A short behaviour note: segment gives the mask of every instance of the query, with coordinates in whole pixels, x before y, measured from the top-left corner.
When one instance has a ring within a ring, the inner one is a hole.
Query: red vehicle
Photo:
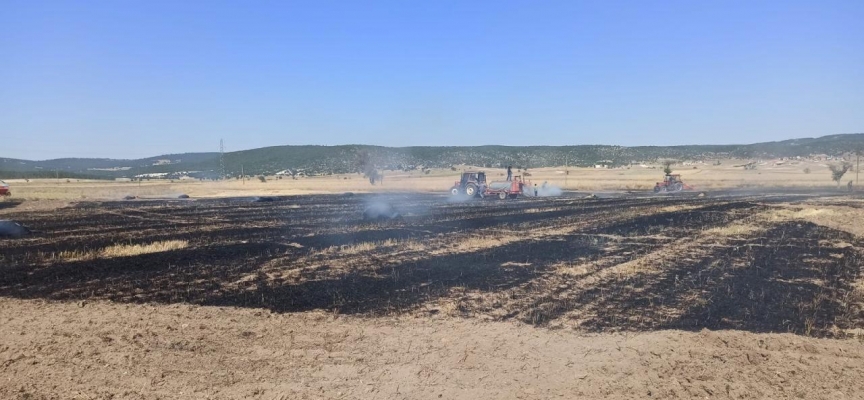
[[[460,180],[455,182],[453,187],[450,190],[451,194],[455,196],[463,194],[472,197],[482,197],[486,189],[486,177],[485,172],[479,171],[466,171],[462,173]]]
[[[460,180],[454,183],[450,190],[452,195],[466,195],[470,197],[475,197],[496,196],[501,199],[512,198],[516,198],[524,193],[524,189],[527,184],[520,175],[514,176],[511,181],[504,181],[487,183],[485,172],[479,171],[466,171],[462,173]]]
[[[680,174],[668,174],[664,176],[664,182],[656,182],[654,189],[654,193],[665,192],[678,192],[684,190],[692,190],[693,188],[682,181]]]
[[[530,186],[529,183],[524,182],[521,176],[517,175],[512,177],[512,181],[493,182],[487,185],[484,195],[497,195],[499,199],[516,198],[520,195],[523,195],[526,186]]]
[[[11,193],[9,185],[4,182],[5,181],[0,180],[0,196],[11,196]]]

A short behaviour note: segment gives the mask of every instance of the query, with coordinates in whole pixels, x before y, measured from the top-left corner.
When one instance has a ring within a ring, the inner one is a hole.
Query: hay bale
[[[15,221],[7,220],[0,220],[0,237],[19,238],[28,235],[32,233],[30,229],[26,227]]]
[[[394,210],[390,204],[382,202],[376,202],[371,204],[365,208],[363,214],[363,218],[367,220],[373,220],[390,219],[399,218],[400,214]]]

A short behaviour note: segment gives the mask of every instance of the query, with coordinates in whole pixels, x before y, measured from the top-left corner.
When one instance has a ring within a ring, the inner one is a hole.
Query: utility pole
[[[220,180],[225,179],[226,176],[224,158],[224,144],[223,139],[220,139],[220,163],[221,173]]]
[[[856,190],[857,188],[859,183],[858,178],[859,178],[860,166],[860,157],[862,150],[859,148],[856,152]]]
[[[241,176],[242,184],[245,185],[245,174],[244,169],[242,163],[241,166]]]
[[[568,179],[569,173],[569,157],[565,156],[565,179],[564,188],[566,191]]]

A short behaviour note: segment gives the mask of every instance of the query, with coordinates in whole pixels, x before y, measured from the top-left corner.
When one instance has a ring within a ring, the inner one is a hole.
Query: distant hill
[[[219,153],[208,152],[200,153],[172,154],[135,160],[117,159],[73,158],[56,159],[41,161],[34,161],[6,158],[0,158],[0,177],[13,178],[32,178],[53,177],[57,176],[71,178],[103,178],[130,177],[138,174],[147,173],[154,168],[162,166],[170,166],[175,167],[192,165],[215,159],[218,163]],[[183,168],[176,168],[180,172]]]
[[[858,133],[741,145],[638,146],[632,147],[602,145],[546,146],[403,147],[399,148],[361,145],[319,146],[278,146],[224,153],[226,175],[237,176],[242,169],[247,175],[272,174],[282,171],[288,173],[323,174],[357,172],[362,158],[377,169],[404,170],[423,168],[445,168],[455,165],[477,165],[491,168],[509,165],[532,168],[564,165],[587,166],[603,163],[614,165],[662,159],[701,160],[720,158],[734,158],[751,159],[804,156],[819,154],[834,156],[847,154],[855,149],[864,149],[864,134]],[[26,177],[63,176],[107,178],[128,177],[144,174],[169,177],[183,175],[216,179],[221,173],[220,154],[211,152],[175,154],[132,160],[73,158],[38,161],[0,158],[0,178]]]

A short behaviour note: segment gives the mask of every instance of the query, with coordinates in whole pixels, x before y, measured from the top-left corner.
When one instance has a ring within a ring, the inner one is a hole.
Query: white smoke
[[[25,236],[31,233],[29,229],[18,223],[14,221],[8,220],[0,220],[0,237],[8,237],[17,238]]]
[[[370,200],[367,204],[364,210],[363,215],[364,219],[371,220],[379,220],[383,219],[386,220],[400,217],[400,213],[396,212],[390,203],[382,200]]]
[[[544,197],[561,196],[563,192],[561,188],[557,186],[548,184],[549,183],[545,182],[541,185],[537,186],[537,197]]]
[[[460,193],[461,194],[453,195],[449,195],[447,198],[447,202],[450,203],[461,203],[470,201],[474,199],[474,197],[470,196]]]

